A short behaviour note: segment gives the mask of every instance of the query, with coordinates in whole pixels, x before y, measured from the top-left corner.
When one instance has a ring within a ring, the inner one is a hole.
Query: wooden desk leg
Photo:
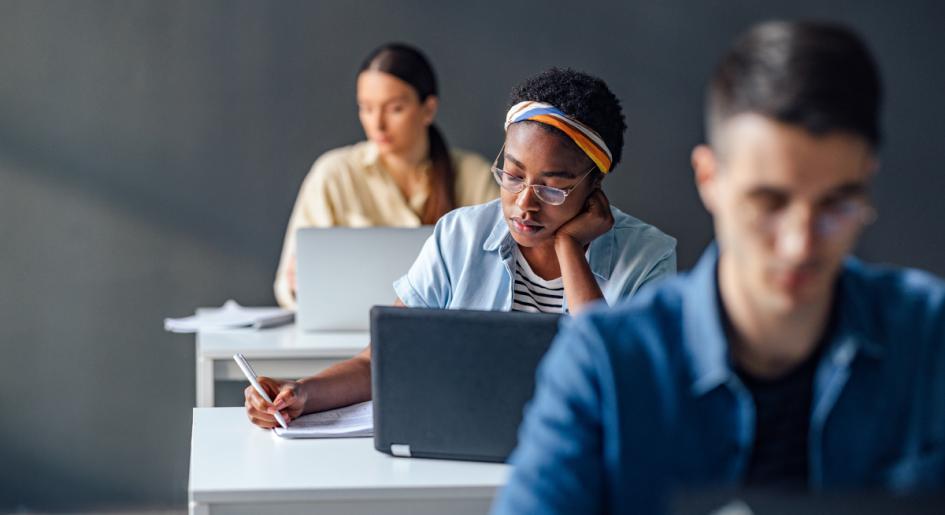
[[[215,402],[214,381],[214,373],[213,360],[204,358],[198,357],[196,361],[196,403],[197,407],[213,407]]]

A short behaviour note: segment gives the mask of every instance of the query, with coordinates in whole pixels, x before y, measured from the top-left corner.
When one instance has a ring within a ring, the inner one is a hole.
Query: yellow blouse
[[[376,146],[368,140],[327,152],[316,160],[303,182],[289,221],[274,286],[277,303],[286,308],[295,309],[295,296],[288,276],[290,264],[295,261],[296,247],[296,231],[303,227],[359,227],[378,226],[415,227],[421,225],[420,214],[429,195],[428,189],[421,187],[408,199],[404,196],[392,177],[382,167]],[[455,188],[457,207],[483,203],[498,197],[498,187],[490,171],[490,165],[480,155],[452,148],[450,152],[456,174]]]

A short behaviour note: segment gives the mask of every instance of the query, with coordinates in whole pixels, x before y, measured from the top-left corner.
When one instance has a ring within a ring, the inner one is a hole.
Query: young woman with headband
[[[303,183],[289,222],[274,286],[277,303],[288,308],[295,308],[296,232],[301,227],[416,226],[435,223],[445,213],[457,207],[482,203],[496,198],[498,193],[487,162],[478,155],[447,147],[446,141],[433,123],[438,107],[437,82],[431,65],[419,50],[403,44],[387,44],[371,52],[361,66],[357,80],[357,97],[359,116],[367,140],[353,145],[329,151],[316,161]]]
[[[576,312],[599,300],[612,303],[639,290],[644,285],[675,272],[675,240],[661,231],[610,206],[599,185],[621,159],[625,125],[620,103],[602,80],[575,71],[552,69],[528,80],[515,89],[505,122],[506,138],[491,170],[502,191],[499,200],[453,211],[441,219],[411,269],[393,285],[400,305],[420,307],[561,312]],[[315,376],[296,381],[259,380],[275,401],[271,407],[251,387],[246,390],[247,413],[252,422],[262,427],[275,427],[274,409],[290,420],[302,415],[370,399],[370,348],[357,356],[336,365]]]

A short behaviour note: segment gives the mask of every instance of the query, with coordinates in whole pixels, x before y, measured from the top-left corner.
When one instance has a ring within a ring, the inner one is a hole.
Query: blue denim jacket
[[[496,200],[485,204],[460,208],[448,213],[441,218],[408,273],[394,283],[395,293],[408,306],[417,307],[492,310],[510,311],[513,296],[514,242],[502,213],[500,201]],[[653,227],[611,207],[615,222],[611,230],[594,240],[588,249],[588,263],[608,303],[613,304],[619,299],[633,294],[645,284],[674,273],[676,269],[675,239]]]
[[[668,496],[681,489],[737,486],[744,474],[754,439],[755,413],[752,397],[733,371],[718,304],[716,279],[717,251],[713,245],[691,273],[667,280],[610,310],[596,309],[567,321],[539,369],[537,389],[519,433],[519,445],[510,460],[515,465],[508,484],[497,500],[493,513],[660,513]],[[872,267],[849,257],[838,282],[838,317],[833,339],[828,341],[815,375],[809,438],[809,485],[812,490],[876,488],[904,492],[945,487],[945,282],[920,271]]]

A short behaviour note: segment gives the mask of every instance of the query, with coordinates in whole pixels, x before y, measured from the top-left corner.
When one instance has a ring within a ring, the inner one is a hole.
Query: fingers
[[[292,385],[286,383],[278,394],[273,400],[272,408],[276,410],[283,410],[295,404],[296,400],[295,390]]]
[[[252,423],[260,427],[269,429],[275,427],[277,424],[273,415],[270,414],[263,410],[258,409],[248,396],[244,404],[246,411],[248,417]]]
[[[264,376],[260,376],[256,379],[269,396],[271,400],[279,393],[282,386],[283,382]]]

